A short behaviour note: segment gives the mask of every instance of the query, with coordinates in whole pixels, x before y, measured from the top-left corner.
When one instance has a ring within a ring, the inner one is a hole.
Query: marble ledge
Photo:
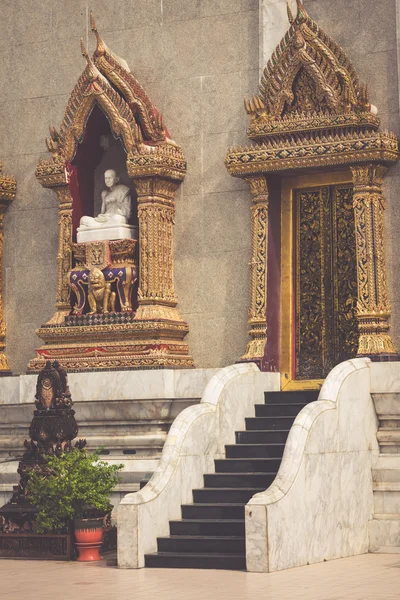
[[[121,371],[78,373],[68,373],[68,379],[73,401],[77,402],[111,400],[180,399],[201,398],[210,379],[220,369],[196,369],[178,370],[167,369],[163,370]],[[29,403],[33,402],[36,390],[37,375],[21,375],[0,378],[0,405],[10,404]]]

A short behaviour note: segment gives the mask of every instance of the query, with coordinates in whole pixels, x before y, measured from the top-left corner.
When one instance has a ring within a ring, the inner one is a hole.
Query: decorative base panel
[[[22,559],[57,560],[71,560],[72,556],[73,546],[70,534],[58,535],[14,534],[0,534],[0,558]]]
[[[187,325],[182,322],[163,322],[159,321],[147,322],[137,321],[133,322],[68,326],[43,327],[37,332],[46,344],[36,351],[37,357],[28,363],[28,372],[37,373],[48,360],[58,360],[69,371],[89,371],[122,369],[165,368],[193,368],[194,364],[187,345],[182,341],[187,332]]]

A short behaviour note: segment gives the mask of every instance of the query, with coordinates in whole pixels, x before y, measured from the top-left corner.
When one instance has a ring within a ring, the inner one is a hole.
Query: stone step
[[[274,430],[267,431],[267,430],[236,431],[236,442],[238,445],[247,444],[245,445],[254,444],[285,443],[287,439],[289,432],[290,427],[286,429]]]
[[[258,431],[263,430],[275,430],[290,429],[295,419],[295,416],[283,417],[279,417],[275,416],[273,417],[251,417],[245,419],[247,431],[256,430]]]
[[[258,458],[282,458],[285,446],[285,443],[274,443],[270,444],[243,444],[225,445],[225,454],[228,459],[237,458],[249,458],[253,459]]]
[[[373,553],[400,553],[400,514],[382,515],[375,514],[372,521],[369,522],[369,537],[370,541],[369,546],[369,551]]]
[[[194,503],[196,504],[184,505],[181,506],[182,516],[183,519],[218,519],[237,520],[244,519],[245,511],[245,503],[231,504],[225,504],[221,503],[215,504],[210,503],[206,504],[202,503]]]
[[[303,403],[269,403],[267,404],[263,404],[255,405],[255,413],[256,417],[281,416],[295,416],[307,405]]]
[[[237,570],[246,570],[246,558],[244,553],[238,554],[228,554],[216,553],[212,554],[206,553],[181,553],[162,552],[154,554],[149,554],[145,556],[145,566],[156,568],[169,568],[210,569]]]
[[[399,511],[400,503],[400,489],[395,490],[378,490],[374,491],[374,513],[381,514],[394,514]]]
[[[238,472],[232,473],[224,473],[204,474],[204,484],[205,488],[262,488],[266,489],[276,477],[277,469],[276,471],[267,473],[263,472],[242,473]]]
[[[244,536],[182,536],[174,536],[157,538],[157,544],[158,552],[217,553],[232,554],[245,553],[245,540]]]
[[[233,458],[219,459],[215,460],[215,473],[250,473],[254,472],[261,473],[268,473],[277,472],[281,462],[281,457],[275,457],[271,458]]]
[[[213,504],[217,503],[230,504],[246,503],[256,494],[265,491],[265,487],[251,488],[205,488],[193,490],[193,499],[195,503],[209,503]]]
[[[179,521],[170,521],[170,535],[173,536],[178,535],[189,536],[221,536],[225,537],[230,536],[244,537],[245,533],[245,522],[244,518],[239,520],[225,519],[226,520],[214,519],[183,519]]]
[[[317,400],[319,395],[319,390],[314,390],[310,391],[287,391],[265,392],[264,395],[265,400],[265,404],[272,403],[298,403],[307,404]]]
[[[377,492],[381,491],[382,492],[400,492],[400,481],[374,481],[373,486],[373,490]],[[396,471],[396,475],[398,476],[398,474]]]

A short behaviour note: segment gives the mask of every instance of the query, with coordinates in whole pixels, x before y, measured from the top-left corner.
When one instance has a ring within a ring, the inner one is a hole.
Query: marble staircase
[[[369,527],[370,535],[370,552],[377,553],[400,553],[400,393],[387,393],[383,394],[372,394],[379,422],[378,437],[380,453],[375,459],[372,472],[374,501],[374,515]]]
[[[263,491],[271,485],[279,469],[289,431],[297,415],[305,405],[317,399],[319,392],[265,392],[265,404],[256,405],[255,417],[246,418],[246,431],[236,431],[236,444],[225,446],[225,458],[215,460],[215,473],[204,474],[204,488],[193,490],[193,504],[181,505],[182,520],[170,521],[170,536],[157,538],[157,553],[145,555],[145,566],[150,567],[232,569],[241,570],[246,569],[245,541],[245,523],[244,512],[246,504],[254,494]]]

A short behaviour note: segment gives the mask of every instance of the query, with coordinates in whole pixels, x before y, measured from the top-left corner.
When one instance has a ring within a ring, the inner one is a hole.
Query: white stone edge
[[[277,476],[269,488],[254,495],[249,501],[247,505],[249,507],[257,505],[262,506],[270,505],[279,501],[289,492],[295,481],[303,459],[308,438],[311,428],[320,415],[329,410],[337,410],[337,401],[342,387],[347,378],[356,371],[369,368],[370,358],[356,358],[344,362],[336,366],[329,374],[322,387],[317,401],[311,403],[304,407],[296,418],[290,430],[282,460]]]
[[[241,375],[260,371],[255,363],[244,363],[223,368],[212,377],[206,387],[200,404],[186,408],[175,419],[169,431],[158,466],[152,477],[143,489],[137,492],[128,494],[122,499],[120,505],[138,505],[150,502],[159,496],[168,485],[173,477],[178,465],[186,439],[197,420],[206,414],[216,412],[218,404],[224,389],[233,379]]]

